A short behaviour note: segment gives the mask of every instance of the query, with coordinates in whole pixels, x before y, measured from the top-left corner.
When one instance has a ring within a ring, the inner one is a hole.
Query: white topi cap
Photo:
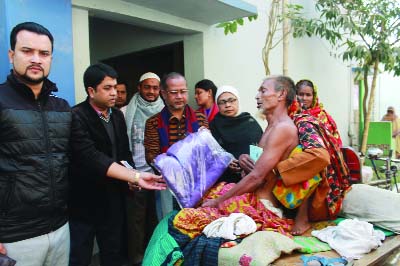
[[[152,72],[149,72],[145,73],[140,77],[139,82],[142,82],[143,80],[150,79],[150,78],[157,79],[159,82],[160,80],[160,79],[158,75]]]

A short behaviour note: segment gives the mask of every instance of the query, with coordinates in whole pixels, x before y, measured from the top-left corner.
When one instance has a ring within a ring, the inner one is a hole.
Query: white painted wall
[[[90,64],[89,34],[88,11],[83,9],[77,8],[72,8],[73,39],[74,73],[75,99],[75,102],[78,103],[82,102],[86,97],[86,93],[84,88],[83,79],[83,74],[86,69]]]
[[[265,76],[261,54],[261,51],[265,37],[265,31],[266,17],[262,15],[267,12],[263,1],[258,1],[257,7],[259,12],[259,18],[252,22],[245,21],[245,25],[238,28],[238,32],[234,34],[224,35],[223,29],[212,27],[204,33],[204,55],[205,77],[214,81],[217,86],[226,85],[231,85],[239,89],[241,110],[249,112],[254,115],[257,113],[256,104],[254,97],[259,86],[262,80]],[[265,126],[265,122],[261,121],[260,125]]]
[[[374,118],[376,121],[381,119],[384,114],[386,114],[387,108],[389,106],[394,106],[398,116],[400,113],[400,77],[394,77],[392,73],[382,73],[379,77],[378,83],[379,87],[377,91],[377,101],[376,108],[377,114]]]
[[[269,7],[269,2],[265,1],[247,0],[257,6],[259,13],[258,20],[251,22],[246,21],[244,26],[239,28],[236,34],[225,36],[222,30],[214,27],[204,33],[205,77],[214,80],[218,85],[230,84],[238,88],[240,92],[242,109],[256,115],[255,93],[265,75],[261,52],[265,39],[267,27],[267,11]],[[351,83],[349,68],[340,60],[332,57],[327,46],[315,38],[293,39],[291,37],[289,47],[289,74],[295,81],[304,78],[312,79],[318,87],[321,101],[336,121],[345,144],[349,143],[347,136],[351,97],[350,87]],[[270,66],[272,74],[282,74],[282,46],[280,45],[271,52],[271,62]]]

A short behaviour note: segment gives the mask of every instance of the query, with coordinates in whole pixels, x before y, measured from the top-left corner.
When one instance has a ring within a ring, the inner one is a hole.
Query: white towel
[[[312,235],[327,243],[342,256],[348,259],[360,259],[363,255],[380,246],[385,238],[384,232],[373,229],[373,225],[367,222],[356,220],[358,219],[349,219],[342,222],[337,226],[330,226],[320,230],[316,230],[311,232]]]

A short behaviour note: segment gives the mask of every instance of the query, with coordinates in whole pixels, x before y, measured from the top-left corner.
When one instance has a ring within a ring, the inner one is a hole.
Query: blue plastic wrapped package
[[[167,183],[168,187],[176,198],[181,207],[186,208],[195,207],[200,200],[210,187],[212,187],[228,166],[230,162],[234,159],[233,155],[227,152],[218,144],[209,131],[205,129],[189,135],[184,139],[172,145],[167,152],[156,157],[155,162],[155,166],[159,169]]]

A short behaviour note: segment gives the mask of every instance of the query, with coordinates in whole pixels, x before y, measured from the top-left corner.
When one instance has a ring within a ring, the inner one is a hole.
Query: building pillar
[[[89,22],[89,15],[87,10],[75,7],[73,7],[72,10],[73,35],[74,65],[74,73],[75,95],[75,99],[76,103],[82,102],[86,97],[86,93],[84,88],[83,79],[83,74],[86,69],[90,64]]]

